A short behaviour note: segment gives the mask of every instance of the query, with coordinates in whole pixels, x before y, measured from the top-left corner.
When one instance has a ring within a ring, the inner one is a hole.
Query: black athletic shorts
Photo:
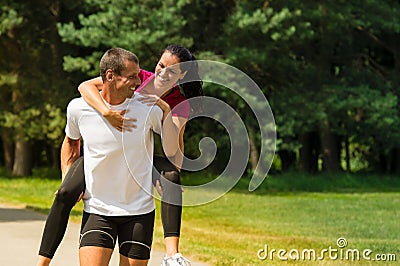
[[[80,247],[87,246],[94,246],[114,249],[116,239],[118,239],[119,249],[119,253],[126,257],[135,259],[146,260],[150,258],[150,253],[152,242],[154,223],[155,211],[143,215],[127,216],[106,216],[83,212],[80,240]]]

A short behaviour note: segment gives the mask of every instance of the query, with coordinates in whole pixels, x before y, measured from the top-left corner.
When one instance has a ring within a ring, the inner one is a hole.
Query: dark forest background
[[[139,56],[142,69],[153,70],[161,50],[169,44],[176,43],[186,46],[200,59],[224,62],[239,69],[251,77],[259,86],[268,100],[275,118],[277,137],[276,155],[271,168],[273,172],[301,171],[307,173],[334,172],[371,172],[388,175],[400,174],[400,121],[399,117],[400,71],[400,1],[389,0],[339,1],[320,0],[252,1],[226,0],[219,1],[171,0],[154,1],[102,0],[63,0],[12,1],[0,0],[0,165],[12,176],[30,176],[37,167],[59,168],[59,152],[64,133],[66,105],[71,99],[79,96],[77,86],[84,80],[98,75],[98,63],[105,50],[117,46],[131,50]],[[223,169],[226,156],[230,153],[229,139],[223,127],[210,119],[201,119],[188,122],[185,137],[185,154],[192,159],[199,155],[199,139],[211,135],[218,147],[217,157],[206,171],[217,172]],[[232,93],[212,84],[205,84],[205,94],[222,100],[232,106],[242,118],[249,133],[251,148],[247,173],[252,172],[259,159],[261,141],[258,126],[245,103]]]

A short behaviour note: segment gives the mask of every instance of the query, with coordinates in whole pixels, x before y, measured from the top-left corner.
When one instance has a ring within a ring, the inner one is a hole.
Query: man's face
[[[115,88],[118,93],[121,97],[126,97],[124,98],[130,97],[133,95],[134,91],[141,83],[139,76],[138,76],[140,69],[138,64],[131,61],[126,61],[125,64],[126,68],[122,71],[120,75],[114,73],[115,80],[114,81]]]

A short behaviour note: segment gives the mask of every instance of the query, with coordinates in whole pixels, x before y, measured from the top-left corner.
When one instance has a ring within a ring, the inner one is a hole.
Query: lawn
[[[181,250],[183,254],[212,265],[225,265],[310,264],[310,260],[307,256],[302,260],[302,252],[316,251],[316,260],[311,264],[322,265],[350,264],[359,250],[361,258],[357,264],[362,265],[374,262],[362,258],[362,251],[369,249],[368,258],[375,259],[376,254],[393,261],[392,253],[396,256],[396,260],[400,261],[400,187],[398,178],[388,177],[360,177],[345,175],[334,177],[298,176],[293,174],[288,176],[272,176],[255,192],[246,191],[248,180],[243,180],[231,191],[219,199],[210,203],[193,207],[184,207],[182,227]],[[0,177],[0,203],[23,204],[31,208],[47,213],[54,197],[54,192],[60,184],[58,180],[37,177],[23,178],[12,178]],[[158,249],[163,249],[162,230],[159,213],[157,212],[154,246]],[[78,223],[83,204],[78,204],[73,210],[72,219]],[[337,242],[339,238],[348,243],[346,247],[339,248]],[[189,183],[188,176],[183,176],[184,182]],[[396,262],[385,262],[392,266]],[[348,251],[349,259],[345,258]]]

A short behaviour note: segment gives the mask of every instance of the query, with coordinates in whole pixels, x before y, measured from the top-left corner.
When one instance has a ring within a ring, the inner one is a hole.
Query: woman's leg
[[[166,250],[167,256],[171,256],[179,252],[178,249],[179,240],[181,224],[182,208],[182,190],[180,186],[180,177],[179,172],[176,168],[167,158],[160,156],[154,156],[153,164],[157,171],[153,171],[153,182],[159,180],[162,190],[161,216],[164,232],[164,236],[166,244]]]
[[[70,212],[74,205],[75,205],[81,194],[85,189],[85,182],[83,166],[83,157],[79,157],[74,163],[69,170],[56,194],[54,201],[47,218],[42,238],[39,254],[39,261],[44,257],[49,259],[42,261],[48,261],[52,259],[56,250],[58,247],[65,233],[68,222]],[[38,262],[38,265],[45,265]]]

